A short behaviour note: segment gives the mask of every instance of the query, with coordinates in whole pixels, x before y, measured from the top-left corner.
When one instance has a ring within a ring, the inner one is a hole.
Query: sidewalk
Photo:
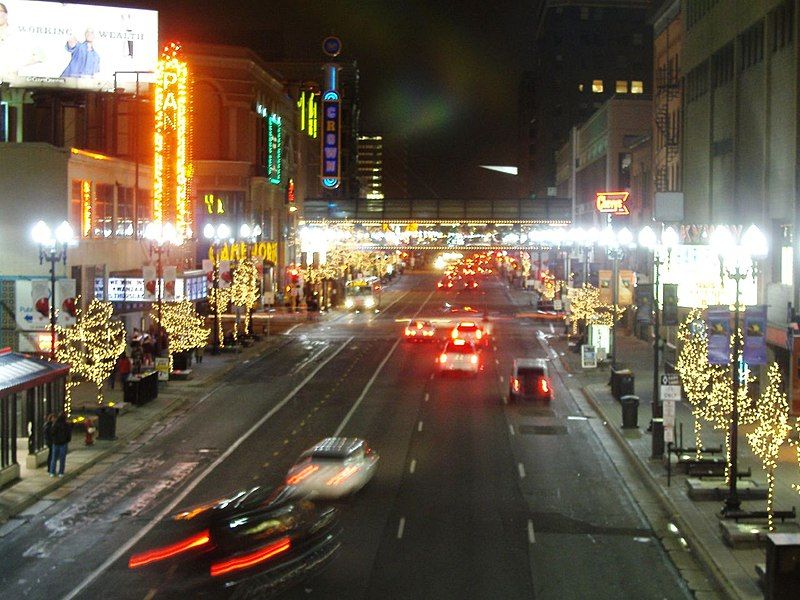
[[[159,384],[159,396],[143,406],[134,406],[123,402],[122,386],[118,383],[113,391],[107,384],[104,390],[105,401],[113,403],[121,409],[117,419],[115,440],[95,440],[93,445],[87,447],[84,442],[84,430],[78,426],[74,429],[63,478],[50,478],[45,464],[33,470],[26,467],[27,438],[19,438],[17,459],[20,464],[20,478],[0,490],[0,524],[5,522],[46,496],[59,499],[73,490],[76,484],[73,480],[93,465],[104,460],[112,460],[115,453],[188,400],[197,397],[200,390],[208,390],[241,362],[254,358],[272,347],[278,347],[289,339],[280,334],[290,328],[306,322],[304,314],[275,313],[270,336],[264,336],[251,346],[242,348],[240,352],[224,352],[214,356],[208,348],[201,363],[192,363],[191,379],[174,381]],[[73,391],[73,406],[77,408],[82,406],[91,407],[95,401],[91,386],[85,384]],[[325,320],[338,313],[328,311],[320,320]]]
[[[650,421],[653,384],[653,357],[651,344],[623,333],[617,334],[618,368],[630,368],[635,378],[635,393],[640,399],[637,429],[622,429],[621,404],[611,396],[609,381],[611,371],[607,368],[583,370],[580,365],[580,355],[567,347],[567,340],[559,331],[557,335],[547,337],[546,342],[555,352],[567,376],[564,380],[574,393],[582,393],[635,466],[645,485],[655,493],[667,514],[697,557],[725,594],[732,598],[756,599],[764,597],[758,583],[757,568],[763,568],[766,558],[764,542],[738,545],[733,549],[723,540],[719,515],[723,500],[693,500],[689,498],[686,474],[678,469],[674,454],[671,458],[671,480],[668,485],[665,460],[652,459],[652,438],[646,430]],[[800,504],[800,497],[791,485],[800,483],[800,470],[794,449],[786,446],[782,449],[776,472],[775,510],[788,510]],[[749,427],[739,426],[739,472],[751,470],[751,479],[759,488],[766,488],[766,476],[759,459],[752,454],[746,437]],[[676,439],[682,424],[684,447],[694,446],[693,418],[687,402],[678,402],[676,408]],[[724,432],[712,430],[709,424],[703,423],[702,437],[705,448],[724,445]],[[509,288],[508,295],[521,311],[530,305],[529,293]],[[742,510],[766,510],[766,500],[742,500]],[[742,528],[748,531],[765,528],[766,521],[753,520]],[[775,520],[780,531],[800,531],[796,525],[789,520],[782,530],[780,521]]]

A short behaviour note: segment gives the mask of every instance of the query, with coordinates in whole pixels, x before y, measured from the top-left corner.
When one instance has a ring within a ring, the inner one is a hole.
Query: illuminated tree
[[[251,259],[240,261],[234,273],[232,284],[230,288],[230,301],[234,306],[242,308],[245,314],[245,318],[243,330],[245,334],[250,334],[250,319],[251,311],[256,305],[258,301],[260,292],[259,277],[255,262]]]
[[[222,323],[222,316],[227,310],[230,303],[230,288],[218,288],[216,289],[212,288],[208,290],[208,298],[209,306],[212,312],[219,317],[216,322],[219,344],[220,347],[224,347],[224,333]]]
[[[95,385],[97,402],[103,404],[103,384],[112,372],[117,360],[125,349],[125,332],[123,324],[118,321],[112,321],[113,307],[111,303],[94,299],[85,310],[79,310],[75,325],[65,328],[57,326],[58,340],[56,351],[56,361],[70,365],[70,371],[67,379],[66,390],[65,409],[68,415],[71,411],[71,390],[82,383],[89,382]]]
[[[587,326],[593,324],[613,326],[624,315],[625,307],[608,305],[601,302],[599,289],[589,284],[585,284],[579,288],[572,288],[572,292],[569,296],[570,300],[570,311],[572,315],[572,334],[577,334],[579,321]]]
[[[781,376],[779,366],[775,363],[771,363],[768,369],[767,379],[768,383],[755,408],[755,419],[756,427],[751,433],[747,433],[747,438],[754,454],[760,458],[767,476],[768,492],[767,502],[768,526],[770,531],[774,531],[773,512],[774,508],[773,504],[775,477],[774,473],[780,448],[786,441],[793,428],[789,422],[789,405],[786,395],[781,389]]]
[[[167,334],[169,359],[169,370],[172,371],[174,354],[205,346],[211,330],[205,327],[204,320],[197,312],[192,302],[188,300],[183,301],[166,303],[162,305],[160,322],[156,310],[151,312],[151,317],[160,324]]]

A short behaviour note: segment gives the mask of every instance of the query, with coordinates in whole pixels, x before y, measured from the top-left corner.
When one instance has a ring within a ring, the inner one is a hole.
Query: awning
[[[42,385],[66,376],[70,369],[69,365],[47,361],[42,359],[6,350],[0,350],[0,397]]]

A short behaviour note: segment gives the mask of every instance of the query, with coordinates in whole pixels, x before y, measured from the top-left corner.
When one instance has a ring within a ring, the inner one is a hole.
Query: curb
[[[684,534],[688,544],[701,564],[712,577],[722,593],[727,597],[733,600],[738,600],[742,598],[726,577],[715,561],[711,553],[687,521],[682,516],[678,508],[666,493],[639,456],[630,446],[615,426],[610,426],[609,429],[618,445],[628,457],[629,461],[639,473],[650,490],[657,498],[670,517]],[[598,415],[610,424],[610,420],[586,386],[581,386],[580,391],[584,397]]]
[[[0,508],[0,525],[16,516],[66,483],[76,478],[81,474],[104,459],[118,452],[120,448],[143,433],[157,421],[163,418],[181,406],[191,398],[190,390],[186,390],[170,399],[166,405],[149,419],[122,436],[117,437],[112,444],[79,466],[65,473],[63,477],[55,479],[39,491],[32,493],[19,502],[8,508]],[[205,385],[216,383],[242,364],[234,362],[209,375],[205,378],[196,382]],[[270,350],[277,351],[290,342],[291,338],[287,337],[285,341],[273,348],[266,347],[254,355],[261,357]]]

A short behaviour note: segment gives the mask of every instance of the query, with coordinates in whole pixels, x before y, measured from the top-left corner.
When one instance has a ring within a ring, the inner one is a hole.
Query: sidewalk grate
[[[567,426],[551,425],[520,425],[519,430],[520,434],[525,435],[564,435],[568,433]]]

